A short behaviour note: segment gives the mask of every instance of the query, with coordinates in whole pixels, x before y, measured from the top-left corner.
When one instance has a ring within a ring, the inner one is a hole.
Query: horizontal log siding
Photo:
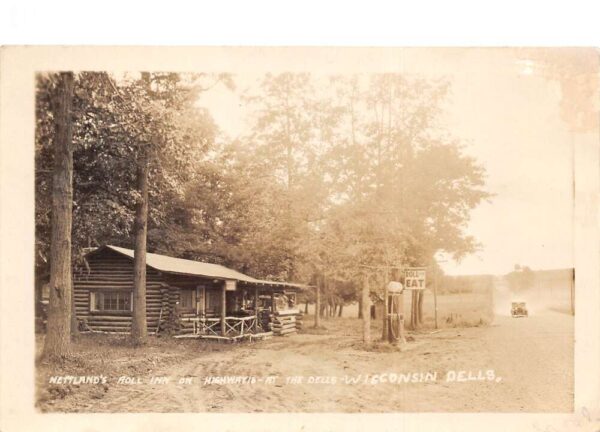
[[[76,271],[73,278],[75,309],[78,318],[86,321],[88,328],[93,331],[116,332],[131,332],[131,311],[118,314],[112,313],[90,312],[90,291],[108,290],[129,291],[133,290],[133,263],[132,259],[110,251],[105,251],[88,257],[89,270],[85,268]],[[163,305],[169,304],[165,297],[168,293],[162,285],[162,276],[156,271],[147,267],[147,316],[148,332],[153,333],[157,328],[161,307],[163,307],[162,320],[166,318],[169,312]]]

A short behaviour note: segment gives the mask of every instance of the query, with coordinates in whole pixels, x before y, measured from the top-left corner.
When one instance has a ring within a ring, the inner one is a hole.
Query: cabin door
[[[195,314],[197,305],[196,304],[196,289],[180,289],[180,308],[183,313],[191,313]]]

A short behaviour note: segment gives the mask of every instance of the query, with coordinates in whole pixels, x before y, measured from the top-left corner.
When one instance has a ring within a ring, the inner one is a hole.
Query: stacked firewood
[[[297,332],[297,330],[299,311],[297,310],[284,310],[282,311],[278,311],[271,315],[271,328],[274,335],[278,336],[282,336],[288,334],[293,334]],[[300,325],[301,327],[301,320]]]

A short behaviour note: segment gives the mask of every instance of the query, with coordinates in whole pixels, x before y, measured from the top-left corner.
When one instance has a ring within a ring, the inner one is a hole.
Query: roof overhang
[[[178,258],[152,253],[146,253],[146,265],[162,273],[181,276],[196,277],[224,281],[231,280],[241,284],[247,284],[267,288],[276,288],[294,290],[304,290],[311,287],[307,285],[295,283],[258,279],[221,265]],[[87,253],[86,256],[94,255],[104,250],[109,250],[132,259],[134,258],[134,252],[133,250],[111,245],[105,245]]]

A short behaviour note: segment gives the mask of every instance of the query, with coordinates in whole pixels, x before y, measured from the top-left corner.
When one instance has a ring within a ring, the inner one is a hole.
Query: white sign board
[[[390,281],[388,285],[388,292],[391,293],[400,293],[403,291],[403,287],[401,283],[396,281]]]
[[[226,291],[235,291],[236,289],[236,281],[234,280],[226,280],[225,283],[225,287]]]
[[[405,280],[405,288],[411,290],[421,290],[425,289],[426,283],[426,270],[419,268],[408,268],[404,270]]]

